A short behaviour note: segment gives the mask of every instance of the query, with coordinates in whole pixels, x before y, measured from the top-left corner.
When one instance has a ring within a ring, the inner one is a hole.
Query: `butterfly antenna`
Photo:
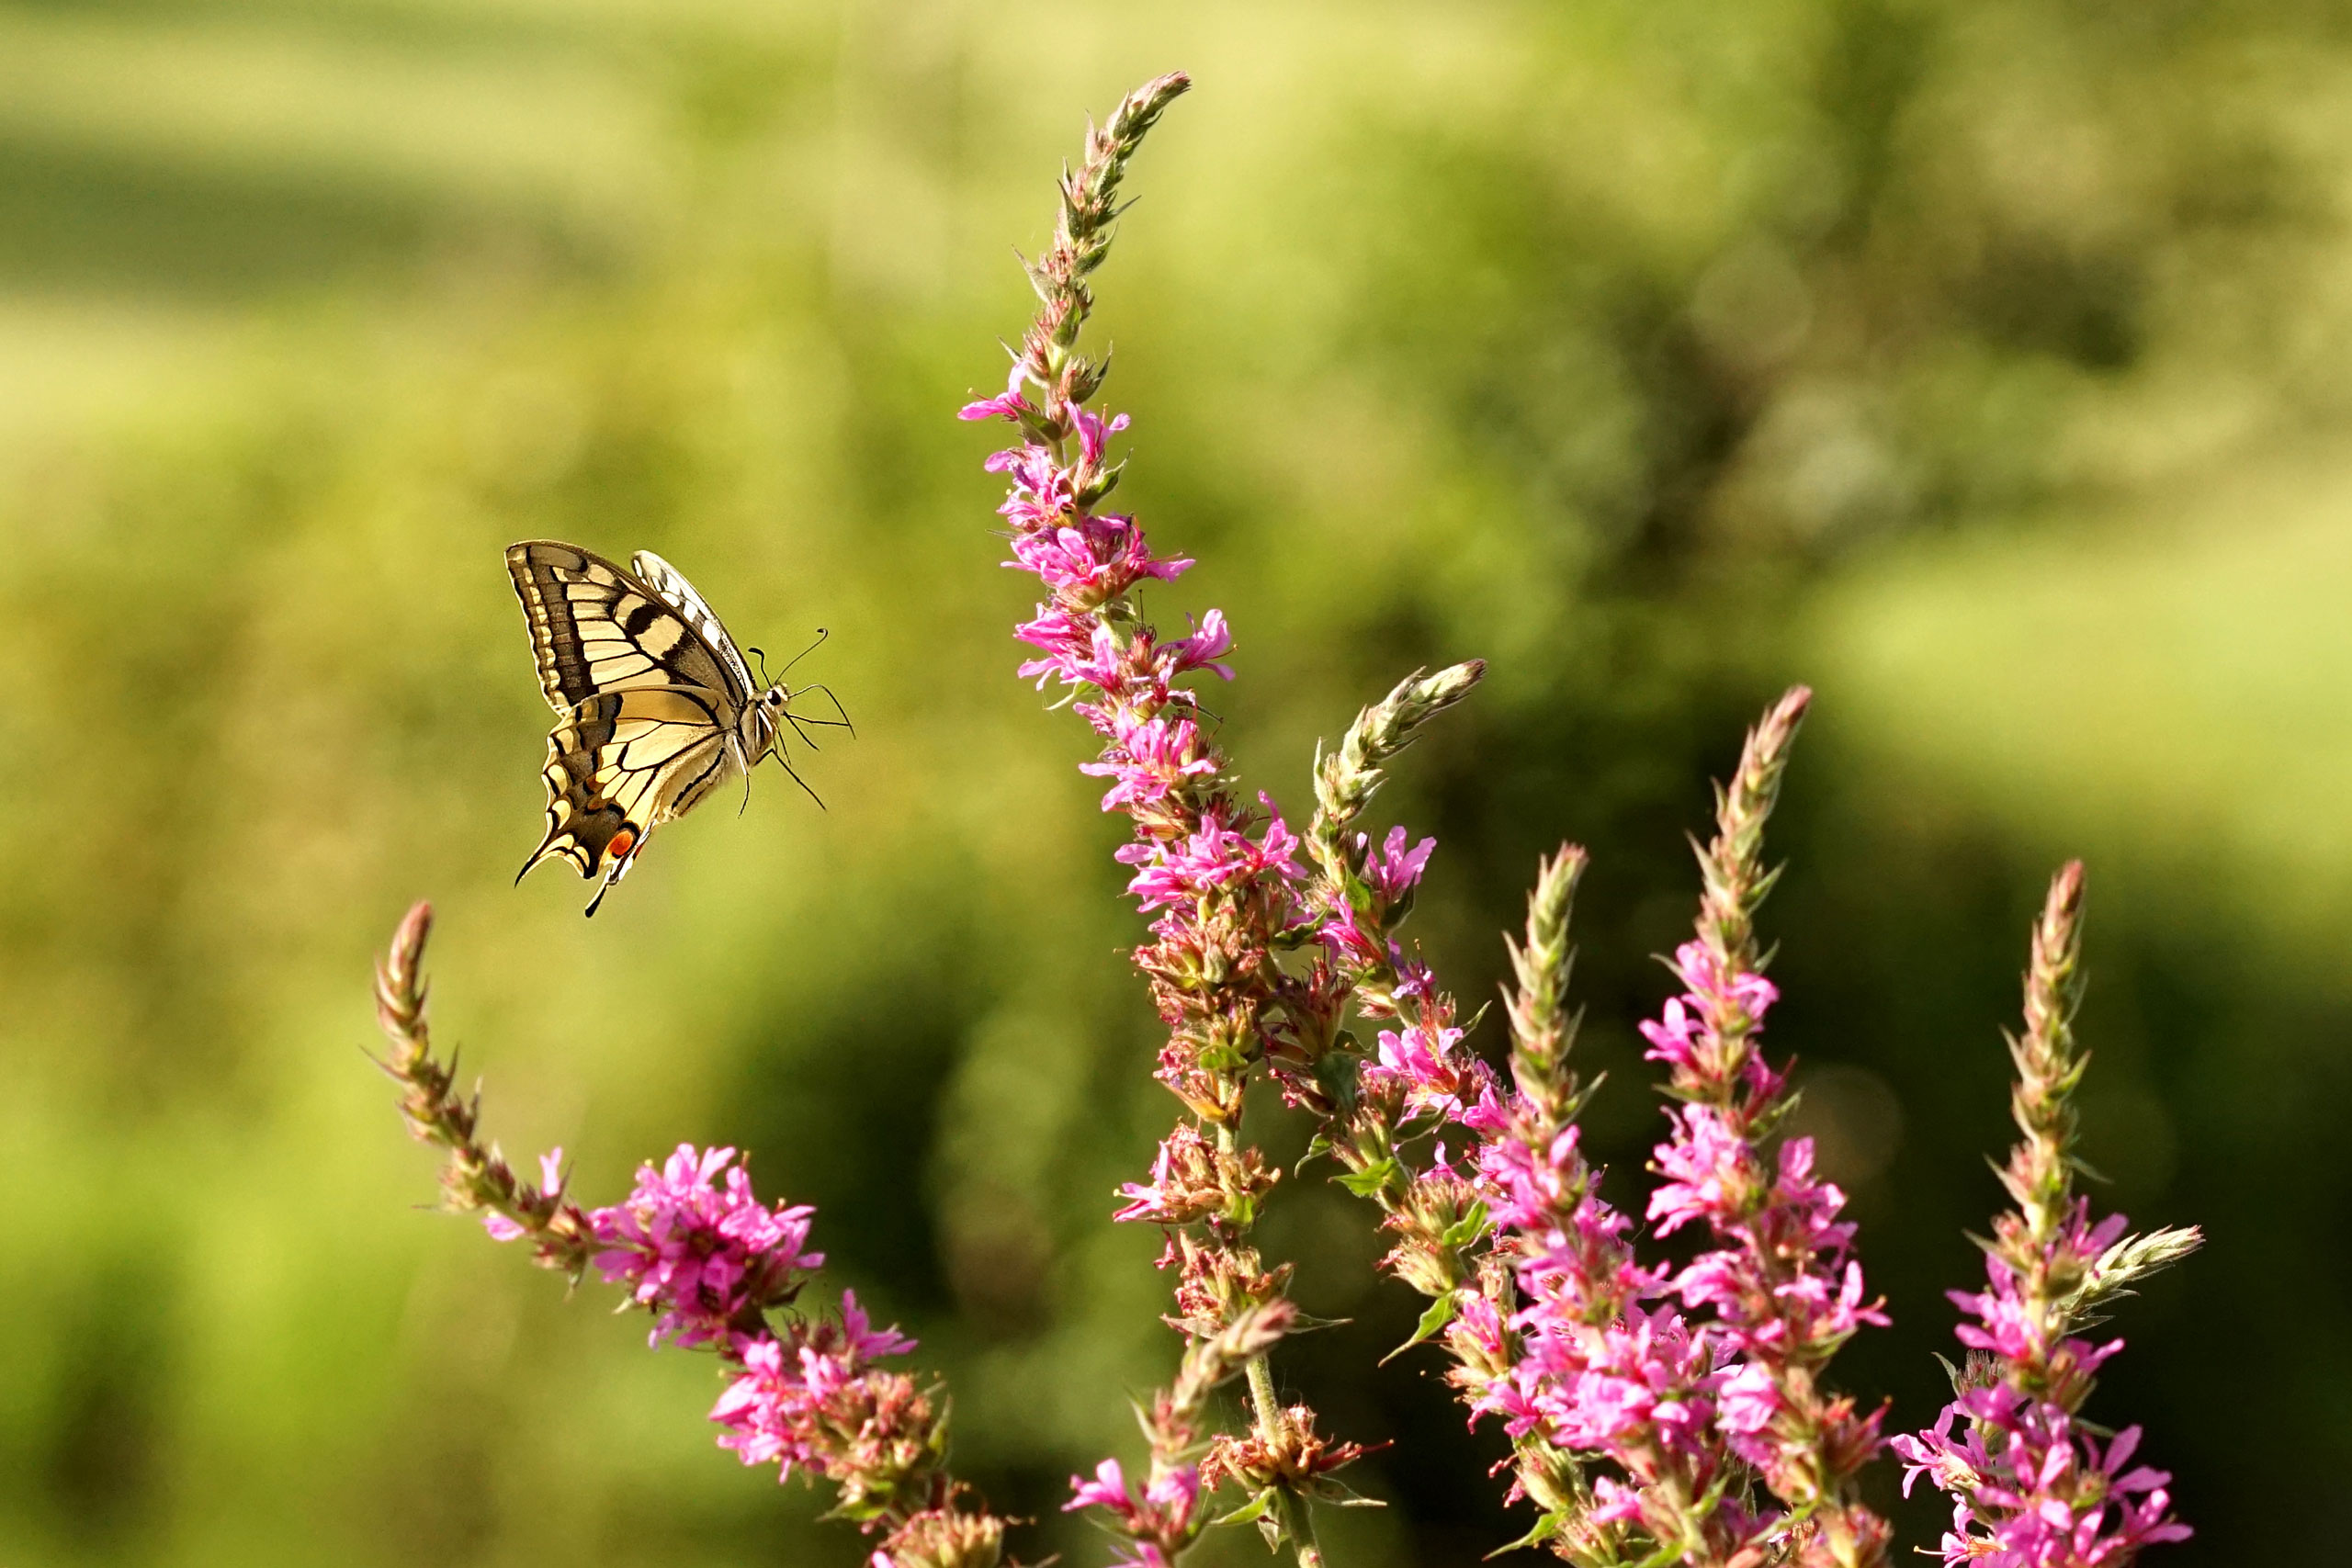
[[[830,637],[829,628],[820,627],[813,641],[779,671],[779,675],[788,674],[789,671],[802,660],[822,644]]]
[[[767,671],[763,649],[756,645],[747,645],[747,649],[758,661],[760,669],[760,680],[763,687],[774,683]]]

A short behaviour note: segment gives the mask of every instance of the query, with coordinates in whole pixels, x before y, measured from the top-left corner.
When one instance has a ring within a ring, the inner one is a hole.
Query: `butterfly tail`
[[[609,891],[623,880],[631,867],[644,840],[640,838],[623,854],[612,860],[597,890],[583,910],[583,918],[593,918]]]

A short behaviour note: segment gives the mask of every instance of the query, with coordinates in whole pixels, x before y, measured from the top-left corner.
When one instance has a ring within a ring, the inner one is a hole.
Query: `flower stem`
[[[1258,1424],[1263,1429],[1271,1430],[1279,1409],[1272,1382],[1269,1358],[1261,1354],[1250,1359],[1246,1368],[1249,1387]]]
[[[1286,1490],[1280,1494],[1278,1505],[1282,1512],[1283,1528],[1295,1551],[1299,1568],[1326,1568],[1327,1561],[1320,1547],[1307,1501]]]

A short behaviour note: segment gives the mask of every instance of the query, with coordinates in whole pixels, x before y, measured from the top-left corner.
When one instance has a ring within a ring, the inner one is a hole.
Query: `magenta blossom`
[[[661,1314],[651,1337],[692,1347],[722,1337],[742,1315],[786,1300],[798,1288],[798,1275],[822,1265],[822,1254],[803,1252],[814,1210],[807,1206],[764,1207],[752,1192],[747,1173],[726,1146],[701,1152],[682,1143],[658,1173],[650,1163],[639,1168],[636,1189],[623,1203],[590,1213],[592,1232],[605,1246],[594,1260],[605,1280],[627,1282],[635,1300]]]
[[[1359,833],[1354,836],[1365,880],[1384,901],[1395,903],[1415,889],[1438,842],[1434,838],[1426,838],[1409,851],[1406,849],[1409,835],[1402,825],[1392,827],[1378,852],[1372,851],[1369,834]]]
[[[709,1413],[711,1420],[728,1429],[718,1440],[748,1465],[777,1463],[782,1480],[797,1465],[825,1475],[842,1468],[842,1450],[878,1427],[875,1415],[894,1413],[911,1404],[912,1387],[901,1374],[869,1371],[875,1360],[913,1350],[916,1342],[892,1329],[875,1329],[852,1292],[844,1292],[838,1319],[795,1322],[781,1337],[766,1333],[732,1336],[728,1358],[741,1370]]]
[[[1125,430],[1131,421],[1125,413],[1114,414],[1107,420],[1084,407],[1072,407],[1071,418],[1080,443],[1082,465],[1090,468],[1098,468],[1104,454],[1108,436]]]
[[[1492,1069],[1463,1045],[1464,1032],[1460,1028],[1437,1024],[1425,1016],[1408,1022],[1403,1031],[1383,1030],[1377,1033],[1377,1058],[1363,1064],[1360,1075],[1367,1085],[1395,1084],[1402,1089],[1408,1115],[1428,1111],[1456,1121],[1495,1084]]]
[[[1213,816],[1204,817],[1198,831],[1172,845],[1140,840],[1114,851],[1117,861],[1140,867],[1126,887],[1145,912],[1188,903],[1209,890],[1226,888],[1260,877],[1274,877],[1288,886],[1305,876],[1293,857],[1299,842],[1267,799],[1261,795],[1270,816],[1261,835],[1254,840]]]
[[[1017,360],[1009,375],[1006,389],[997,397],[967,403],[958,412],[958,418],[968,421],[997,417],[1003,417],[1018,421],[1024,415],[1035,415],[1037,410],[1021,394],[1024,378]]]
[[[1171,581],[1192,563],[1181,559],[1159,560],[1150,555],[1143,535],[1128,517],[1087,516],[1012,535],[1011,546],[1014,558],[1002,565],[1034,573],[1061,599],[1090,609],[1123,592],[1146,577]]]
[[[1189,779],[1216,775],[1220,766],[1215,757],[1206,753],[1196,725],[1192,719],[1134,719],[1122,716],[1114,719],[1111,744],[1105,748],[1102,761],[1080,764],[1080,772],[1114,780],[1102,803],[1104,811],[1159,803]]]
[[[1116,1458],[1102,1461],[1091,1482],[1072,1475],[1073,1499],[1062,1506],[1065,1513],[1092,1506],[1104,1508],[1117,1518],[1124,1532],[1140,1538],[1167,1537],[1184,1538],[1200,1495],[1200,1479],[1196,1465],[1174,1466],[1149,1483],[1140,1499],[1135,1496]]]
[[[1905,1463],[1905,1493],[1923,1475],[1954,1498],[1954,1524],[1939,1544],[1945,1564],[1978,1563],[1989,1568],[2097,1568],[2128,1562],[2147,1545],[2188,1539],[2192,1530],[2171,1517],[2167,1473],[2143,1466],[2125,1468],[2139,1444],[2140,1427],[2126,1428],[2104,1445],[2079,1427],[2064,1407],[1998,1384],[1971,1389],[1944,1411],[1934,1429],[1913,1437],[1897,1437],[1892,1446]],[[1970,1424],[1964,1436],[1954,1438],[1954,1422],[1964,1417]]]

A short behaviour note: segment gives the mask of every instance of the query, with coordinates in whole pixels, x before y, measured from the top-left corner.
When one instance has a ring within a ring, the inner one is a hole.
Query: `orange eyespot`
[[[639,834],[633,827],[625,825],[614,833],[608,841],[606,852],[608,859],[615,860],[625,858],[639,841]]]

